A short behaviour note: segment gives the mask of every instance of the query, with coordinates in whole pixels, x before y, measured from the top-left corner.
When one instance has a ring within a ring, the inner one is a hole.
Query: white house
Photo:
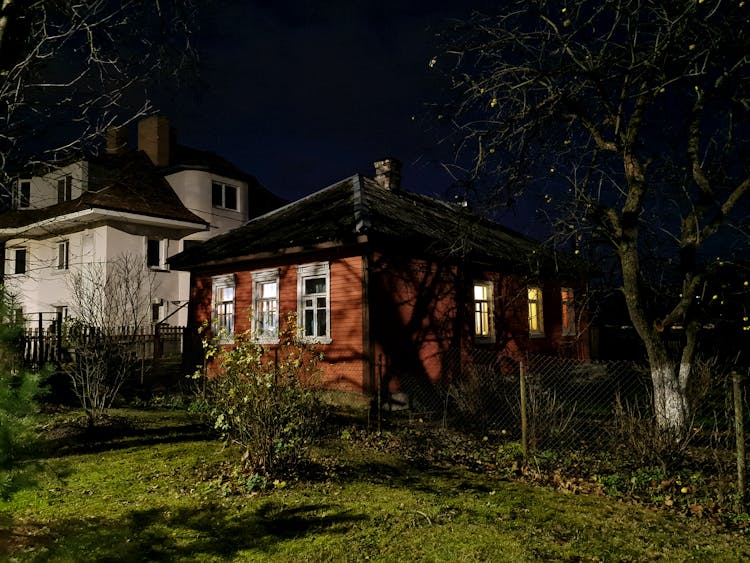
[[[127,149],[125,130],[115,129],[108,132],[106,154],[76,159],[58,167],[34,172],[18,179],[13,195],[13,209],[0,214],[0,238],[5,258],[3,281],[9,293],[15,296],[20,312],[28,322],[35,323],[41,318],[51,321],[57,313],[75,315],[70,289],[72,273],[93,263],[104,269],[122,256],[139,257],[153,281],[148,310],[143,312],[143,318],[175,325],[186,324],[190,286],[189,273],[170,272],[167,266],[168,257],[186,248],[194,241],[202,241],[242,225],[249,219],[279,206],[283,202],[251,177],[215,154],[178,145],[167,118],[153,115],[138,123],[138,150]]]

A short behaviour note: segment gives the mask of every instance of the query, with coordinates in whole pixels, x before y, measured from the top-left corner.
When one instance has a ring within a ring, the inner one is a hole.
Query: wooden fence
[[[48,328],[31,328],[24,331],[22,338],[22,352],[24,363],[28,366],[40,366],[48,364],[60,365],[68,359],[73,348],[90,341],[102,339],[115,341],[134,354],[140,360],[158,360],[168,358],[178,358],[182,356],[185,327],[177,327],[157,324],[136,329],[125,327],[121,329],[107,330],[105,335],[101,330],[90,327],[78,330],[74,334],[68,335],[64,334],[59,324],[54,324]]]

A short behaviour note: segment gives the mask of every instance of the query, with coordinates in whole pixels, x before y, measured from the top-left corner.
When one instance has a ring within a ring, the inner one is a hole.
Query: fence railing
[[[59,364],[67,360],[72,350],[91,341],[113,341],[120,347],[125,347],[140,360],[151,360],[181,356],[186,327],[157,325],[134,328],[130,327],[103,330],[91,327],[82,328],[75,331],[75,334],[64,334],[59,325],[47,329],[41,328],[26,329],[22,336],[22,356],[25,364],[31,366],[41,366],[47,364]]]

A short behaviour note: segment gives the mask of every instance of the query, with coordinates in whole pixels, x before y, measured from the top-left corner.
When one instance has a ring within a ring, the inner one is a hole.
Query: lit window
[[[491,282],[476,282],[473,286],[474,312],[474,333],[476,341],[492,341],[494,338],[493,323],[493,288]]]
[[[31,185],[30,181],[18,181],[16,184],[13,196],[14,203],[16,208],[28,208],[30,205],[30,197]]]
[[[536,286],[531,286],[527,288],[528,300],[528,317],[529,331],[532,336],[544,336],[543,306],[542,303],[542,291],[540,287]]]
[[[63,178],[58,179],[57,185],[58,195],[58,203],[62,203],[66,201],[70,201],[72,198],[72,176],[68,174]]]
[[[271,343],[278,342],[279,320],[279,269],[271,270],[252,273],[253,285],[253,315],[255,336],[260,342]]]
[[[13,249],[14,255],[14,274],[25,274],[27,270],[27,250],[24,248],[17,248]]]
[[[574,293],[572,288],[561,288],[562,319],[561,321],[562,327],[562,335],[567,336],[571,336],[576,334],[575,312],[574,303]]]
[[[298,270],[298,294],[300,298],[298,308],[302,334],[304,338],[318,342],[330,343],[330,310],[328,306],[330,299],[330,272],[328,263],[301,266]]]
[[[212,321],[215,332],[218,336],[221,343],[234,343],[235,281],[234,275],[230,275],[214,277],[212,280]]]
[[[57,247],[57,270],[67,270],[69,267],[69,240],[58,242]]]
[[[238,195],[237,187],[217,182],[212,182],[212,206],[216,208],[222,208],[232,210],[238,210]]]

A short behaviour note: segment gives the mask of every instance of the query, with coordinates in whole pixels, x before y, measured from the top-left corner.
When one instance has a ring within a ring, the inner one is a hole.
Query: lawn
[[[578,494],[527,484],[485,468],[480,460],[448,463],[410,452],[395,430],[374,436],[358,428],[334,426],[301,475],[271,484],[263,490],[250,492],[248,482],[230,471],[239,454],[205,432],[186,411],[176,410],[113,411],[110,421],[94,434],[82,431],[76,413],[58,413],[42,428],[47,440],[44,456],[34,461],[35,484],[22,489],[8,502],[0,504],[0,558],[15,561],[520,561],[543,560],[596,561],[740,561],[750,559],[750,540],[740,531],[733,531],[712,519],[692,517],[593,494]]]

